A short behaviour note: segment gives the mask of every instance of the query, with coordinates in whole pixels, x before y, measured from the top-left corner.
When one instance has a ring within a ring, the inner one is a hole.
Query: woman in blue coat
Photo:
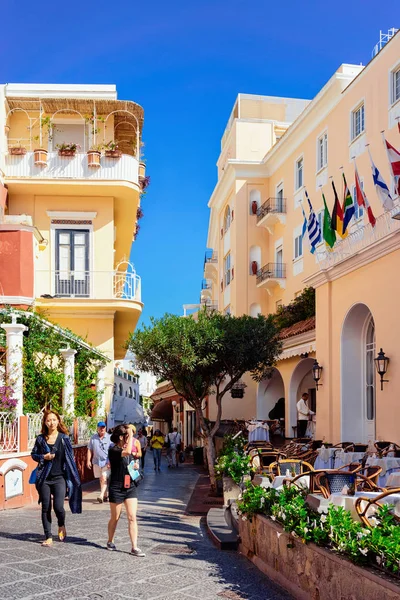
[[[66,426],[62,423],[60,415],[51,409],[44,412],[41,434],[37,438],[31,454],[34,461],[38,462],[36,477],[36,486],[39,496],[39,501],[42,505],[42,521],[45,537],[43,546],[51,546],[53,542],[51,531],[51,525],[52,517],[51,513],[52,503],[58,522],[58,537],[60,541],[64,541],[66,537],[64,501],[68,489],[70,509],[72,513],[82,513],[82,494],[80,478],[75,462],[71,444]]]

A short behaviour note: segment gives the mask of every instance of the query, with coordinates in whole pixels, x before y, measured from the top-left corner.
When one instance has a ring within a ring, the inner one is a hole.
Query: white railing
[[[36,438],[41,432],[44,410],[43,408],[42,411],[38,413],[29,413],[26,415],[28,420],[28,450],[31,450],[33,448]]]
[[[385,238],[399,230],[400,230],[400,220],[393,219],[393,215],[399,213],[399,203],[393,209],[384,213],[377,218],[374,228],[369,223],[357,229],[348,235],[348,237],[336,243],[331,252],[325,250],[317,251],[317,259],[321,270],[326,270],[352,257],[368,247],[381,241]]]
[[[46,296],[71,298],[108,299],[112,299],[133,300],[141,303],[141,277],[134,272],[118,271],[63,271],[35,270],[35,297]]]
[[[6,412],[0,412],[0,454],[12,452],[18,452],[18,441],[19,419],[14,414]]]
[[[80,416],[82,417],[77,417],[78,425],[78,444],[83,444],[88,443],[95,430],[93,431],[91,426],[92,422],[92,417],[86,417]]]
[[[47,157],[47,164],[42,166],[34,164],[34,152],[28,152],[24,155],[5,155],[5,172],[6,178],[60,179],[75,179],[99,181],[115,180],[126,181],[137,184],[139,183],[139,163],[135,157],[124,154],[118,159],[102,156],[100,167],[89,167],[87,153],[78,153],[71,157],[59,156],[57,152],[48,152]]]

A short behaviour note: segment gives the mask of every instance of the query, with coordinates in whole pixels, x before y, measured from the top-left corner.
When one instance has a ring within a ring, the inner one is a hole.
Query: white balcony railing
[[[5,173],[6,179],[22,179],[26,178],[35,179],[85,180],[100,181],[124,181],[139,184],[139,163],[135,157],[124,154],[118,159],[101,156],[101,167],[89,167],[86,153],[78,153],[72,157],[59,156],[57,152],[49,152],[47,156],[47,164],[42,166],[34,165],[34,152],[28,152],[22,156],[6,154],[5,159]]]
[[[135,272],[115,271],[117,272],[101,271],[45,271],[37,270],[35,273],[35,297],[79,298],[98,299],[96,300],[113,299],[132,300],[141,302],[141,278]]]
[[[18,426],[19,422],[18,418],[11,413],[5,412],[0,412],[0,454],[11,452],[18,452]]]
[[[31,450],[33,447],[37,436],[41,433],[44,409],[38,413],[29,413],[26,415],[28,419],[28,450]]]

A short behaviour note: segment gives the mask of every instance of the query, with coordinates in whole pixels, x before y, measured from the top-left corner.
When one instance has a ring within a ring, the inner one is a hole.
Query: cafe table
[[[360,497],[369,499],[378,497],[382,492],[363,492],[356,492],[354,496],[350,496],[345,494],[333,494],[327,499],[320,496],[322,495],[310,494],[307,498],[307,502],[314,510],[318,510],[320,512],[327,512],[329,505],[340,506],[351,513],[353,520],[358,521],[359,518],[355,508],[356,499]],[[400,516],[400,494],[396,493],[382,499],[382,504],[391,504],[395,505],[395,513]]]
[[[336,452],[334,462],[334,468],[337,469],[348,464],[356,462],[361,462],[364,456],[365,456],[365,452],[345,452],[342,450],[338,451],[340,452]]]
[[[395,472],[400,471],[400,458],[390,457],[391,456],[380,458],[371,456],[367,458],[366,466],[378,466],[382,467],[382,471],[379,476],[378,481],[378,485],[381,487],[387,487],[387,485],[391,485],[393,488],[393,485],[387,483],[388,477]]]
[[[332,447],[328,448],[322,447],[317,450],[318,454],[315,461],[314,466],[314,470],[319,470],[334,469],[334,461],[335,455],[338,451],[338,449]]]

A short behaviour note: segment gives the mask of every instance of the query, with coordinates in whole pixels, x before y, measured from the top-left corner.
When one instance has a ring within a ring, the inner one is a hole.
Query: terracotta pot
[[[100,163],[101,153],[98,151],[94,150],[90,150],[87,152],[88,162],[88,166],[91,167],[100,167]]]
[[[122,156],[122,152],[119,150],[106,150],[105,152],[105,156],[109,158],[119,158]]]
[[[224,288],[224,284],[222,279],[221,281],[221,290],[222,292]]]
[[[13,147],[9,148],[9,154],[14,155],[25,155],[26,153],[26,148],[22,147]]]
[[[231,217],[231,221],[233,221],[234,217],[234,211],[232,208]]]
[[[256,275],[258,270],[258,265],[257,261],[252,261],[251,266],[251,271],[253,275]]]
[[[257,214],[258,206],[256,201],[252,201],[251,210],[252,210],[252,214],[255,215]]]
[[[141,177],[145,177],[145,173],[146,167],[145,163],[141,162],[139,164],[139,176]]]
[[[40,148],[34,150],[34,164],[40,166],[48,165],[47,164],[47,150]]]
[[[59,150],[58,153],[59,156],[70,157],[74,157],[76,153],[76,150]]]

